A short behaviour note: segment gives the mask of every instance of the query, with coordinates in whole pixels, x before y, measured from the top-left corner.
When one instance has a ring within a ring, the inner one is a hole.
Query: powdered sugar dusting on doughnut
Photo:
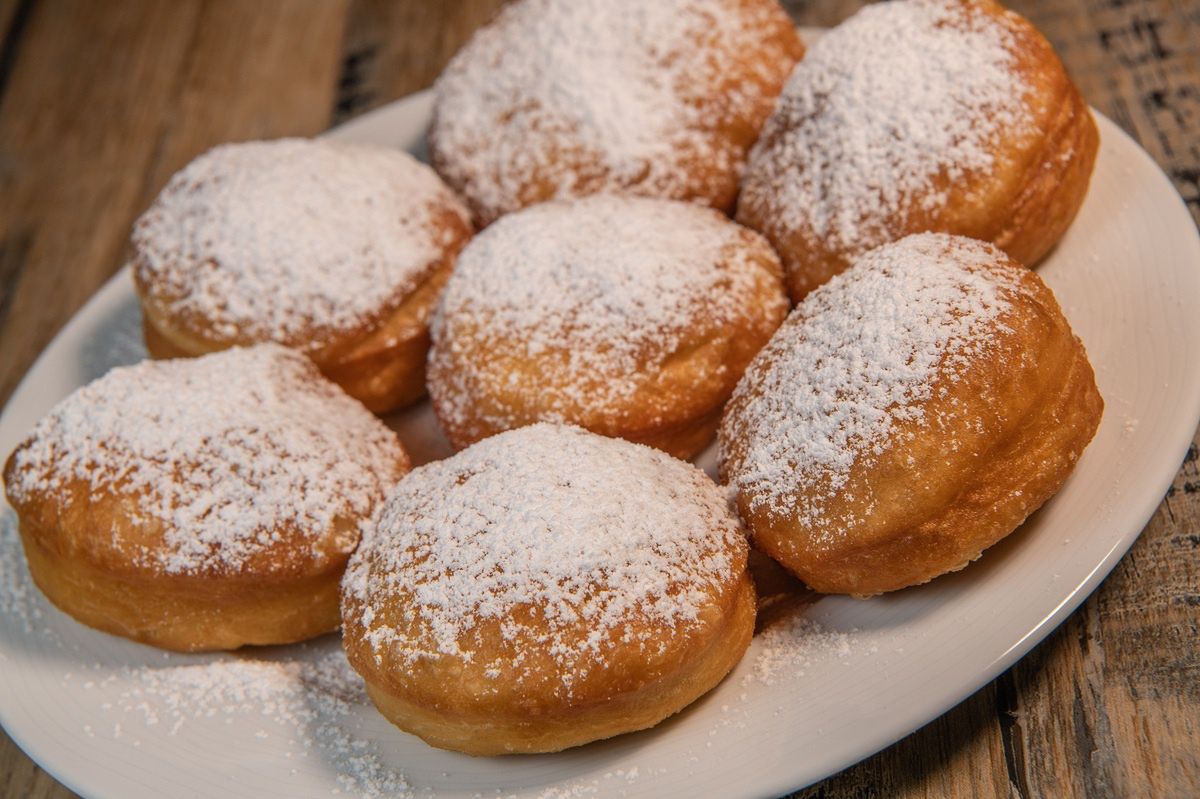
[[[295,139],[221,145],[200,156],[173,177],[133,230],[134,266],[141,289],[175,315],[196,317],[221,337],[239,340],[269,339],[296,346],[320,347],[336,332],[354,330],[388,312],[430,274],[457,233],[433,224],[435,209],[451,208],[466,220],[466,211],[433,171],[403,152],[386,148]]]
[[[360,626],[376,652],[411,663],[447,656],[473,660],[478,624],[499,623],[506,639],[524,642],[553,657],[569,694],[571,675],[586,676],[586,663],[602,662],[613,636],[655,648],[663,627],[682,632],[712,610],[711,590],[727,584],[744,565],[745,542],[737,520],[719,488],[698,468],[646,447],[595,435],[570,427],[540,424],[492,436],[448,459],[417,468],[397,486],[352,559],[343,582],[343,613],[356,606],[361,613],[345,623]],[[380,603],[394,602],[401,591],[411,595],[411,608],[399,612],[414,622],[411,630],[388,626],[377,612]],[[520,679],[521,662],[496,664],[496,673]],[[521,608],[528,608],[536,626],[526,623]]]
[[[828,501],[844,486],[855,463],[882,453],[897,422],[925,422],[921,403],[930,398],[935,376],[951,378],[992,345],[999,318],[1012,306],[1006,296],[1016,285],[989,266],[1008,260],[994,245],[941,234],[920,234],[876,249],[860,257],[855,265],[806,297],[750,366],[735,392],[719,435],[724,471],[734,489],[748,497],[752,507],[815,524]],[[738,441],[736,459],[729,458],[733,441]]]
[[[7,491],[19,500],[47,494],[66,506],[81,499],[70,492],[69,483],[84,481],[93,496],[114,492],[133,498],[139,517],[133,518],[133,534],[151,520],[166,527],[161,539],[124,544],[143,548],[143,565],[170,573],[229,573],[282,539],[308,541],[315,560],[352,550],[358,538],[357,528],[334,530],[335,520],[367,516],[400,476],[408,461],[394,434],[364,408],[320,376],[304,356],[273,344],[191,359],[142,363],[117,369],[72,394],[41,420],[17,451]]]
[[[1012,35],[1004,25],[971,4],[947,0],[899,0],[869,6],[823,36],[795,69],[748,162],[741,202],[786,231],[808,228],[817,240],[855,254],[903,234],[909,213],[935,214],[946,205],[947,192],[937,187],[972,173],[987,172],[994,164],[993,146],[997,137],[1029,124],[1021,80],[1015,75]]]
[[[556,390],[550,391],[540,382],[527,388],[539,394],[529,402],[547,410],[547,420],[565,421],[573,407],[613,407],[655,378],[645,362],[662,364],[698,326],[716,331],[782,313],[787,299],[777,290],[778,309],[760,308],[763,286],[779,281],[758,260],[775,258],[764,239],[713,211],[686,203],[600,194],[577,201],[540,204],[500,219],[474,239],[462,252],[432,324],[434,344],[431,357],[440,379],[430,382],[439,415],[461,422],[470,411],[503,428],[510,420],[488,418],[486,408],[469,407],[476,382],[504,379],[504,362],[454,358],[455,349],[469,339],[471,352],[513,353],[556,370]]]
[[[715,129],[734,120],[762,120],[772,99],[763,86],[777,86],[793,60],[765,41],[764,31],[778,27],[782,13],[770,3],[700,0],[523,0],[506,7],[492,24],[478,31],[439,78],[431,143],[438,168],[456,188],[491,217],[519,208],[531,175],[550,183],[552,198],[591,193],[586,184],[603,178],[609,187],[640,187],[655,196],[684,197],[692,180],[687,164],[704,163],[725,174],[739,168],[744,155],[721,140]],[[726,58],[752,51],[758,57],[747,60],[748,77],[729,86],[725,80]],[[575,167],[581,160],[595,163],[586,175]]]

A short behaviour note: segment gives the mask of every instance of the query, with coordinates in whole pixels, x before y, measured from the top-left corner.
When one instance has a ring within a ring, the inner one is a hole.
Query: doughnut
[[[601,434],[648,444],[687,459],[713,438],[722,407],[748,363],[783,320],[788,309],[779,261],[763,238],[710,209],[685,202],[595,194],[588,198],[544,203],[504,217],[482,232],[464,249],[434,316],[428,374],[429,392],[438,421],[456,449],[501,431],[540,421],[569,422]]]
[[[747,570],[748,544],[723,491],[697,467],[647,447],[592,434],[570,426],[542,423],[495,435],[447,459],[419,467],[397,485],[364,535],[343,579],[343,642],[349,661],[365,680],[367,693],[387,720],[434,746],[475,755],[550,752],[652,726],[687,706],[721,681],[747,650],[754,627],[755,591]]]
[[[803,47],[786,13],[772,0],[520,0],[507,6],[455,56],[435,84],[435,101],[428,143],[432,163],[447,183],[465,199],[479,228],[500,216],[545,200],[621,191],[647,196],[693,201],[731,211],[743,163]]]
[[[790,295],[796,302],[870,249],[913,233],[932,231],[962,235],[994,243],[1019,262],[1032,266],[1043,258],[1067,230],[1084,198],[1098,147],[1098,132],[1087,106],[1049,43],[1027,20],[989,0],[901,0],[866,7],[818,41],[794,71],[749,158],[738,203],[737,220],[765,234],[784,260]]]
[[[33,580],[52,603],[87,626],[162,648],[181,651],[234,649],[247,644],[291,643],[335,630],[339,623],[339,581],[365,521],[410,464],[395,435],[361,405],[323,377],[302,354],[271,343],[189,359],[150,361],[117,369],[71,394],[42,419],[9,457],[4,470],[6,493],[18,516],[20,535]]]
[[[991,244],[945,234],[915,234],[862,255],[852,267],[806,297],[748,369],[728,405],[719,434],[719,469],[757,546],[818,592],[868,596],[917,584],[965,566],[1013,530],[1060,488],[1098,427],[1103,407],[1086,354],[1042,279]]]
[[[194,356],[231,347],[272,341],[306,352],[324,374],[373,411],[382,413],[412,402],[424,395],[424,368],[428,345],[428,318],[459,250],[472,234],[466,210],[431,170],[405,153],[385,148],[295,139],[226,144],[207,151],[174,176],[132,229],[133,275],[142,307],[146,346],[155,358]]]

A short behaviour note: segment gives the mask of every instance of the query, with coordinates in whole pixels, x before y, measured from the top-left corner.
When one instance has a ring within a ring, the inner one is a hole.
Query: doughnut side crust
[[[57,607],[88,626],[162,648],[180,651],[227,650],[250,644],[279,644],[296,642],[335,630],[338,625],[338,585],[350,552],[341,542],[357,539],[357,520],[340,516],[314,552],[313,542],[295,527],[274,530],[275,542],[232,571],[207,568],[197,572],[171,573],[151,562],[146,553],[160,547],[167,529],[161,522],[147,517],[140,508],[138,495],[119,490],[94,493],[86,480],[70,480],[54,495],[42,492],[8,498],[17,512],[28,567],[35,583]],[[16,452],[6,462],[5,484],[17,480]]]
[[[838,213],[837,200],[819,194],[810,206],[797,206],[777,189],[780,174],[793,170],[801,177],[807,168],[805,161],[836,157],[831,153],[785,154],[791,123],[777,118],[767,125],[745,178],[736,216],[740,222],[765,234],[784,261],[790,295],[795,302],[848,267],[862,252],[913,233],[932,231],[961,235],[995,243],[1016,260],[1032,267],[1045,257],[1070,226],[1086,194],[1100,139],[1092,114],[1047,39],[1023,17],[987,0],[969,5],[970,14],[1002,29],[1012,61],[1008,68],[1013,96],[1019,98],[1020,118],[1013,123],[997,125],[987,137],[988,166],[943,166],[890,212],[884,204],[860,199],[864,225],[853,241],[825,233],[811,219]],[[857,176],[858,185],[909,181],[910,177],[899,173]],[[982,119],[975,127],[987,131],[992,124]],[[888,143],[874,142],[875,147],[888,148]]]
[[[336,630],[340,623],[338,608],[340,579],[348,555],[341,554],[310,574],[285,577],[270,575],[237,580],[150,575],[99,564],[72,547],[63,529],[40,528],[27,514],[18,514],[21,538],[30,573],[36,585],[55,606],[90,627],[164,649],[185,652],[235,649],[245,645],[285,644],[305,640]]]
[[[1057,111],[1047,123],[1041,149],[1032,156],[1020,179],[1013,181],[1013,187],[992,229],[974,237],[993,241],[1018,262],[1034,266],[1049,254],[1073,222],[1085,198],[1099,147],[1099,133],[1090,109],[1075,85],[1064,72],[1057,83],[1060,90],[1056,99],[1051,102]]]
[[[950,195],[942,218],[929,220],[929,227],[902,229],[898,237],[926,229],[956,234],[994,243],[1016,261],[1033,267],[1045,257],[1069,227],[1085,197],[1099,146],[1099,134],[1089,108],[1049,42],[1030,22],[1013,12],[991,3],[990,12],[1012,35],[1014,59],[1013,70],[1030,116],[1028,131],[1007,132],[995,143],[994,164],[990,174],[977,174],[960,183],[941,183]]]
[[[347,643],[348,656],[366,680],[367,692],[380,712],[396,725],[434,746],[478,756],[553,752],[653,726],[680,711],[717,685],[742,658],[753,635],[755,616],[755,589],[747,571],[726,594],[718,622],[706,627],[706,635],[669,643],[669,652],[647,664],[633,657],[615,667],[604,668],[568,701],[555,701],[535,691],[495,693],[494,683],[477,672],[423,668],[402,676],[405,692],[396,692],[398,671],[381,670],[363,646]],[[494,655],[510,656],[514,649],[496,631]],[[420,686],[455,686],[449,692],[442,690],[421,696],[411,689]],[[667,637],[670,632],[657,629],[656,635]]]
[[[610,404],[593,401],[602,390],[603,377],[580,376],[572,366],[571,349],[543,350],[531,359],[520,342],[490,342],[486,345],[454,347],[446,356],[431,359],[429,384],[434,409],[444,433],[457,450],[502,431],[549,420],[569,421],[597,433],[655,447],[682,459],[689,458],[709,443],[719,422],[721,410],[740,375],[781,319],[774,323],[744,330],[698,330],[688,336],[673,353],[666,356],[648,352],[636,372],[639,385],[636,392]],[[451,391],[470,397],[470,411],[462,412],[446,397]],[[551,412],[542,401],[547,392],[563,398]],[[470,321],[460,322],[464,341],[480,341],[472,335]]]
[[[1069,327],[1053,295],[1033,272],[1014,264],[996,266],[1018,285],[1010,295],[1011,310],[990,324],[990,346],[981,354],[956,365],[953,376],[941,370],[911,421],[898,421],[886,441],[871,453],[860,449],[843,485],[834,488],[827,480],[800,492],[798,502],[819,502],[822,511],[808,516],[770,510],[766,495],[751,488],[740,493],[736,503],[758,546],[817,591],[868,596],[925,582],[948,571],[961,569],[1017,527],[1060,488],[1098,427],[1103,407],[1085,351]],[[736,472],[746,450],[736,437],[723,438],[725,475]],[[753,392],[732,401],[729,412],[734,417]]]
[[[338,344],[309,354],[323,374],[372,411],[381,414],[409,405],[425,395],[426,360],[430,344],[429,323],[439,296],[452,270],[455,256],[471,235],[464,227],[455,236],[455,244],[432,273],[401,301],[400,305],[373,327],[346,338]],[[143,336],[148,352],[156,359],[199,356],[239,345],[213,341],[174,326],[169,315],[143,296]]]

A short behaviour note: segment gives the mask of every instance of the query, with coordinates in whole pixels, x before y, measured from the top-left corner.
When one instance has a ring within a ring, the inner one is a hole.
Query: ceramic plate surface
[[[1107,408],[1099,432],[1061,493],[1019,530],[970,567],[926,586],[863,602],[830,596],[807,607],[805,623],[783,624],[755,642],[737,670],[701,702],[655,729],[555,755],[482,760],[435,750],[383,722],[353,684],[338,679],[340,643],[333,635],[307,645],[224,656],[173,656],[84,628],[50,606],[29,583],[14,533],[14,514],[4,505],[0,544],[0,722],[21,747],[61,782],[87,797],[323,797],[345,794],[685,797],[779,795],[837,772],[937,717],[1004,670],[1058,625],[1094,589],[1134,541],[1165,493],[1191,440],[1200,410],[1200,245],[1193,222],[1167,179],[1146,154],[1111,122],[1099,117],[1102,145],[1089,196],[1073,228],[1039,271],[1054,291],[1092,359]],[[63,396],[114,366],[143,358],[131,278],[125,269],[103,288],[60,333],[23,381],[0,418],[0,453],[8,454],[23,434]],[[432,101],[426,92],[400,101],[335,130],[331,137],[419,150]],[[427,408],[417,408],[396,422],[418,460],[443,455],[446,449]]]

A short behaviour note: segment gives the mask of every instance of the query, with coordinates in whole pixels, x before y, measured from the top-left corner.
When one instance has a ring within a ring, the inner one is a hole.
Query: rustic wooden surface
[[[313,133],[427,85],[468,34],[491,15],[500,0],[320,0],[123,0],[0,0],[0,352],[0,400],[4,400],[51,337],[124,260],[128,227],[173,171],[199,152],[223,140]],[[1100,589],[1060,629],[1006,674],[927,727],[871,758],[797,795],[804,797],[953,797],[1200,796],[1200,474],[1195,443],[1172,487],[1138,542]],[[1200,221],[1200,0],[1013,0],[1010,4],[1037,23],[1057,47],[1089,101],[1131,133],[1163,167]],[[72,796],[0,734],[0,793],[9,798]],[[800,24],[832,25],[861,4],[852,0],[786,2]]]

